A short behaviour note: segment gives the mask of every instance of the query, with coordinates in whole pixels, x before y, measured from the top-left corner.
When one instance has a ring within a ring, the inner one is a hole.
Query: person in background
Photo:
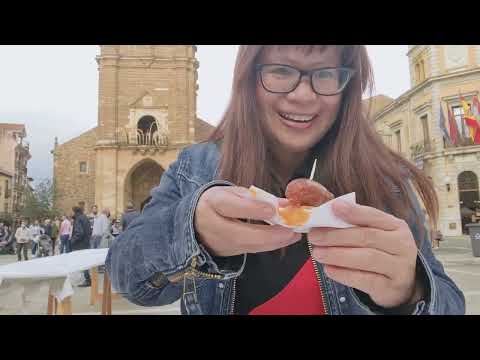
[[[62,220],[59,231],[60,237],[60,253],[68,253],[71,251],[70,246],[70,238],[72,230],[71,222],[70,221],[66,216],[62,216]]]
[[[114,238],[116,238],[121,232],[121,222],[117,219],[113,219],[111,229],[111,233]]]
[[[55,217],[53,222],[52,223],[52,239],[51,237],[52,243],[52,256],[55,255],[55,250],[58,238],[59,238],[59,234],[60,222],[58,218],[59,217]]]
[[[109,234],[110,230],[110,224],[107,216],[111,213],[106,208],[102,210],[101,214],[95,217],[93,226],[92,235],[90,243],[90,248],[95,249],[99,248],[101,241],[103,237]]]
[[[50,240],[50,244],[52,245],[52,249],[53,249],[54,240],[53,239],[53,226],[51,220],[48,218],[47,217],[44,221],[43,230],[44,228],[44,233]],[[53,251],[55,250],[51,250],[53,255]]]
[[[22,261],[22,257],[21,254],[23,250],[24,261],[28,260],[28,254],[27,245],[30,240],[31,236],[30,230],[27,228],[25,220],[22,220],[21,223],[20,227],[16,230],[15,235],[17,245],[17,249],[16,247],[18,261]]]
[[[93,231],[94,221],[95,219],[98,215],[98,209],[97,205],[93,205],[91,208],[91,212],[87,216],[89,220],[92,231]]]
[[[83,212],[81,208],[77,206],[72,208],[74,215],[74,219],[71,239],[70,240],[71,246],[71,250],[74,251],[89,249],[89,242],[90,244],[91,231],[89,221],[87,217]],[[81,287],[87,287],[91,286],[91,280],[90,275],[88,270],[84,271],[85,282],[77,286]]]
[[[129,201],[126,208],[125,212],[122,217],[122,229],[125,230],[131,222],[133,220],[140,215],[140,211],[135,210],[133,202]]]
[[[34,223],[29,227],[30,235],[30,240],[32,240],[32,246],[31,250],[32,254],[32,257],[36,257],[37,255],[38,244],[35,240],[41,235],[44,234],[44,230],[40,225],[38,220],[34,220]]]

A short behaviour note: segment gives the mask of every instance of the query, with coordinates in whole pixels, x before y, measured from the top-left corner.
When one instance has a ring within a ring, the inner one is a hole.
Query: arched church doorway
[[[127,178],[125,182],[125,206],[128,201],[133,201],[136,210],[140,210],[140,206],[145,199],[150,196],[150,193],[153,188],[159,185],[161,177],[164,171],[163,168],[154,161],[150,159],[146,159],[136,166]]]
[[[464,234],[468,234],[468,230],[465,225],[473,222],[476,213],[480,212],[480,206],[478,178],[474,172],[470,171],[464,171],[458,175],[458,183],[460,207],[460,211],[462,223],[462,231]]]

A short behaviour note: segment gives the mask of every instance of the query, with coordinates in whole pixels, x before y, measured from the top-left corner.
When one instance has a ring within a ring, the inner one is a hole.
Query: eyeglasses
[[[311,87],[316,94],[326,96],[331,96],[341,93],[345,88],[355,73],[355,70],[345,67],[327,68],[323,68],[304,71],[288,65],[280,64],[260,64],[256,67],[259,74],[263,88],[267,91],[273,93],[280,93],[285,94],[294,91],[300,83],[303,76],[309,76]]]

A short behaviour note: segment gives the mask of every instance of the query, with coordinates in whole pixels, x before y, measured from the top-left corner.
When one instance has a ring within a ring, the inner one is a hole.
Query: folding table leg
[[[55,296],[49,293],[48,297],[47,314],[48,315],[52,315],[56,313],[56,308],[54,312],[54,306],[56,302]]]
[[[95,267],[90,270],[91,274],[91,284],[90,301],[90,305],[95,305],[97,301],[98,297],[98,272],[96,267]]]
[[[60,315],[71,315],[72,313],[71,297],[70,296],[61,301],[60,301],[58,305],[58,309],[57,314]]]

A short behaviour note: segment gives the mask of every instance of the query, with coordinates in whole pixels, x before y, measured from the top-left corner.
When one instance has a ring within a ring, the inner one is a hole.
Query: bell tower
[[[97,59],[99,75],[98,116],[97,138],[95,147],[96,157],[95,202],[99,206],[122,212],[126,202],[133,201],[138,205],[151,187],[159,184],[161,174],[175,157],[180,149],[195,142],[196,107],[198,62],[195,56],[197,46],[189,45],[102,45]],[[148,190],[138,192],[140,188],[147,187],[140,179],[149,178]]]

